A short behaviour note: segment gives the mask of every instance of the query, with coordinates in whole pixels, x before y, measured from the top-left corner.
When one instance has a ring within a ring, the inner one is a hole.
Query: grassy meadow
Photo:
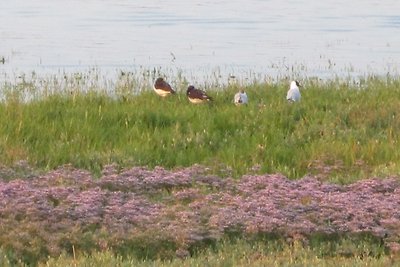
[[[123,73],[118,82],[107,84],[100,83],[91,75],[81,74],[58,79],[47,78],[0,83],[0,180],[7,182],[17,178],[29,178],[39,173],[45,173],[67,164],[81,170],[86,170],[99,178],[107,165],[114,164],[120,169],[141,166],[152,168],[159,166],[172,171],[198,164],[205,166],[209,175],[238,180],[245,174],[280,173],[293,180],[309,175],[323,182],[346,184],[372,177],[398,177],[400,170],[400,77],[384,77],[366,76],[356,81],[352,79],[322,80],[311,78],[302,80],[302,101],[291,104],[285,100],[290,80],[246,82],[220,86],[212,82],[203,86],[214,100],[211,104],[193,105],[186,98],[187,80],[181,77],[166,77],[179,91],[176,95],[163,99],[151,90],[151,81],[155,77],[131,76]],[[115,250],[72,250],[70,246],[57,257],[41,258],[34,262],[14,256],[12,250],[0,244],[0,266],[250,266],[395,266],[399,255],[391,255],[386,247],[374,239],[343,237],[333,240],[324,237],[311,240],[304,244],[271,238],[243,238],[239,235],[231,239],[226,237],[187,256],[162,259],[121,255]],[[248,94],[250,104],[238,107],[233,104],[233,95],[242,87]],[[166,199],[168,205],[170,191],[161,190],[161,194],[148,199],[155,202]],[[41,256],[47,253],[38,251]]]
[[[124,257],[117,255],[110,251],[100,252],[95,252],[89,255],[77,252],[73,255],[69,255],[63,254],[56,258],[50,258],[44,262],[38,263],[37,267],[65,267],[110,266],[129,267],[133,266],[142,267],[151,267],[155,266],[159,267],[204,266],[222,267],[233,266],[239,266],[243,267],[248,266],[258,267],[265,266],[287,267],[292,266],[306,266],[323,267],[333,266],[354,267],[369,266],[373,267],[390,266],[400,266],[398,256],[384,256],[376,253],[381,253],[374,244],[363,242],[355,243],[349,240],[344,240],[339,243],[319,243],[317,247],[305,248],[300,244],[286,245],[275,241],[264,242],[228,241],[222,242],[213,248],[206,249],[191,257],[183,259],[179,258],[175,258],[170,260],[144,260],[133,257]],[[17,262],[12,262],[4,256],[0,260],[1,266],[6,267],[16,266],[21,267],[29,266],[21,261]]]
[[[55,88],[51,93],[31,84],[2,85],[4,99],[0,104],[0,163],[11,167],[16,161],[25,160],[38,169],[52,169],[66,163],[98,174],[105,164],[116,163],[122,166],[162,166],[168,168],[191,166],[196,163],[208,166],[211,172],[221,175],[238,177],[249,172],[270,173],[281,173],[291,178],[298,178],[308,174],[318,174],[333,182],[346,183],[368,176],[386,176],[398,173],[400,167],[399,130],[400,80],[396,77],[382,78],[366,77],[358,84],[347,81],[329,81],[319,82],[312,79],[301,81],[304,85],[302,102],[290,105],[285,99],[289,81],[281,81],[269,84],[256,82],[244,87],[250,98],[249,106],[237,107],[232,103],[234,93],[238,90],[238,86],[227,86],[219,89],[209,86],[209,93],[215,100],[211,105],[191,105],[185,97],[185,85],[181,85],[177,95],[166,99],[159,98],[150,88],[138,94],[134,92],[135,82],[125,83],[107,92],[102,88],[94,87],[84,91],[76,81],[68,90]]]
[[[253,242],[233,241],[223,242],[212,249],[208,249],[191,258],[183,259],[178,258],[166,261],[158,260],[154,261],[138,260],[134,258],[125,258],[113,255],[111,252],[95,253],[91,255],[79,255],[74,258],[69,256],[63,255],[55,259],[50,259],[46,262],[38,265],[40,267],[50,266],[54,267],[79,266],[131,266],[146,267],[155,266],[160,267],[205,266],[221,267],[230,266],[255,266],[253,267],[272,266],[280,267],[285,266],[345,266],[349,267],[374,266],[378,267],[383,266],[400,266],[395,262],[399,259],[388,256],[384,257],[376,257],[377,252],[373,245],[366,242],[362,242],[357,245],[352,244],[349,240],[345,240],[341,243],[326,243],[321,246],[312,248],[305,248],[299,244],[295,244],[290,246],[275,242],[263,243],[265,242]],[[357,252],[351,257],[345,254],[349,252]]]

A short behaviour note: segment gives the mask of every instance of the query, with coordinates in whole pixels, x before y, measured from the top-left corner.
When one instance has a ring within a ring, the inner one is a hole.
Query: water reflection
[[[384,74],[388,72],[397,74],[400,61],[400,16],[398,12],[400,4],[397,0],[377,1],[337,1],[295,0],[289,1],[267,0],[194,1],[128,0],[34,0],[30,1],[16,0],[5,0],[0,2],[0,59],[4,58],[0,72],[10,73],[28,71],[78,71],[93,67],[104,69],[117,69],[158,68],[182,70],[190,74],[210,73],[216,70],[224,75],[229,73],[244,74],[249,71],[277,76],[282,75],[304,75],[308,76],[355,75],[374,73]]]

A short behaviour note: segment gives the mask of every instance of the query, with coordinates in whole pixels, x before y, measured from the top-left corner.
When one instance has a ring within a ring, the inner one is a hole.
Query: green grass
[[[114,162],[124,167],[142,165],[153,167],[159,165],[170,168],[200,164],[207,165],[214,174],[239,176],[250,173],[272,173],[279,172],[291,178],[298,178],[310,173],[332,182],[347,183],[367,177],[398,175],[400,171],[399,133],[400,129],[400,77],[364,77],[359,86],[350,81],[318,81],[311,79],[303,81],[302,102],[289,105],[285,99],[288,81],[267,84],[259,82],[245,86],[250,101],[248,106],[237,107],[232,104],[233,94],[239,89],[234,86],[217,89],[211,86],[209,93],[216,101],[209,105],[193,105],[188,102],[182,88],[175,97],[161,99],[149,89],[138,94],[135,87],[140,81],[130,81],[114,89],[97,85],[89,87],[92,77],[83,75],[65,85],[60,85],[52,80],[44,80],[44,87],[28,82],[0,85],[0,94],[3,99],[0,103],[0,165],[18,169],[17,161],[26,160],[35,168],[51,169],[64,164],[70,164],[99,174],[104,165]],[[393,260],[381,251],[380,245],[373,242],[344,240],[334,244],[324,241],[317,241],[309,246],[286,245],[269,242],[248,242],[240,240],[236,242],[222,242],[213,248],[209,248],[184,260],[179,259],[147,261],[115,255],[108,251],[84,255],[78,253],[75,260],[70,254],[50,259],[39,266],[319,266],[396,266]],[[10,263],[0,249],[0,266],[23,266],[22,263]]]
[[[163,267],[202,266],[224,267],[237,266],[326,266],[399,266],[398,259],[388,255],[383,254],[382,248],[368,242],[368,240],[357,242],[348,239],[344,239],[338,242],[321,242],[316,246],[303,246],[299,241],[289,245],[278,241],[268,241],[264,240],[250,242],[242,240],[221,242],[214,247],[203,250],[196,253],[190,257],[180,259],[176,258],[169,260],[144,260],[129,256],[124,257],[116,255],[109,251],[99,252],[95,252],[90,255],[82,254],[76,251],[75,256],[64,254],[57,258],[52,258],[38,264],[39,267],[50,266],[54,267],[103,266],[127,266],[148,267],[152,266]],[[22,263],[11,263],[6,257],[2,257],[4,267],[13,266],[26,266]]]
[[[222,242],[213,248],[208,248],[189,257],[181,259],[177,258],[170,260],[148,260],[138,259],[130,256],[124,257],[116,255],[109,251],[99,252],[95,252],[90,255],[82,254],[77,251],[74,256],[64,254],[57,258],[51,258],[37,265],[40,267],[45,266],[59,267],[74,266],[136,266],[140,267],[155,266],[165,267],[184,266],[265,266],[400,266],[392,256],[382,254],[381,249],[367,242],[355,243],[349,240],[343,240],[337,243],[331,242],[319,243],[319,247],[304,246],[297,242],[293,244],[289,245],[274,241],[254,242],[248,242],[241,240],[233,241],[228,241]],[[14,266],[26,266],[21,262],[12,263],[4,255],[1,262],[3,267]]]
[[[51,169],[67,163],[99,173],[103,165],[114,162],[123,166],[144,165],[152,167],[158,165],[171,168],[201,163],[208,166],[217,174],[226,173],[227,168],[235,177],[250,172],[256,166],[260,172],[280,172],[292,178],[320,172],[323,167],[326,171],[328,179],[337,182],[348,182],[371,175],[389,175],[398,173],[400,169],[399,131],[400,127],[400,81],[398,77],[380,78],[368,77],[362,80],[362,86],[356,86],[349,82],[305,80],[301,103],[288,104],[285,99],[288,81],[282,81],[275,84],[254,83],[245,87],[250,99],[249,106],[237,107],[232,104],[233,94],[237,91],[237,87],[226,87],[221,90],[209,90],[209,94],[214,97],[215,102],[209,105],[191,105],[183,93],[163,100],[150,90],[135,95],[129,84],[117,94],[95,87],[85,91],[77,85],[75,91],[60,88],[60,92],[40,93],[41,88],[32,87],[29,83],[2,86],[4,101],[0,103],[0,163],[10,166],[20,160],[28,160],[33,166],[43,169]],[[25,101],[27,91],[30,95],[31,100]]]

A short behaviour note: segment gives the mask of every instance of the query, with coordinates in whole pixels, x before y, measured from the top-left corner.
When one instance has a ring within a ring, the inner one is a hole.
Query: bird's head
[[[190,85],[189,87],[188,85],[187,92],[188,93],[193,90],[195,89],[193,85]]]
[[[292,81],[290,85],[290,89],[302,87],[302,86],[297,80],[293,80],[295,81]]]

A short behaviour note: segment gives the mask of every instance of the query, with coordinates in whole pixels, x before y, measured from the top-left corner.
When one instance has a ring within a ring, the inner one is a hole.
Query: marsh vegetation
[[[209,105],[191,105],[184,94],[188,83],[184,78],[170,78],[178,91],[177,95],[163,100],[153,92],[147,80],[136,76],[124,77],[110,88],[105,84],[90,80],[92,76],[79,75],[65,78],[62,82],[53,80],[23,81],[16,84],[3,84],[1,90],[4,99],[0,104],[0,162],[9,166],[20,160],[27,160],[32,167],[49,170],[66,163],[99,174],[104,165],[115,163],[123,167],[136,166],[161,166],[171,169],[178,167],[187,167],[197,163],[208,166],[216,174],[238,177],[249,172],[266,173],[281,173],[291,178],[298,178],[310,173],[324,176],[328,181],[348,183],[367,176],[387,176],[398,173],[400,154],[398,148],[400,122],[399,118],[400,80],[395,77],[367,77],[357,82],[340,80],[320,81],[313,79],[304,80],[303,101],[289,106],[285,98],[289,81],[250,83],[242,86],[249,96],[249,104],[244,107],[236,107],[233,103],[233,96],[238,90],[238,85],[222,86],[211,83],[205,86],[215,101]]]
[[[1,83],[0,124],[0,191],[2,227],[0,254],[3,266],[21,266],[25,264],[48,266],[204,266],[247,266],[284,265],[325,266],[335,265],[352,266],[378,266],[394,264],[399,240],[399,182],[400,78],[367,76],[356,81],[342,79],[321,81],[313,78],[303,80],[302,101],[290,105],[285,98],[289,83],[287,79],[240,82],[222,85],[214,82],[200,85],[216,100],[203,105],[192,105],[183,94],[189,82],[181,76],[168,77],[178,94],[162,99],[150,89],[155,74],[137,75],[123,73],[115,83],[101,83],[91,74],[84,73],[55,78],[22,77],[15,81]],[[240,89],[245,89],[250,102],[244,106],[234,106],[233,96]]]

